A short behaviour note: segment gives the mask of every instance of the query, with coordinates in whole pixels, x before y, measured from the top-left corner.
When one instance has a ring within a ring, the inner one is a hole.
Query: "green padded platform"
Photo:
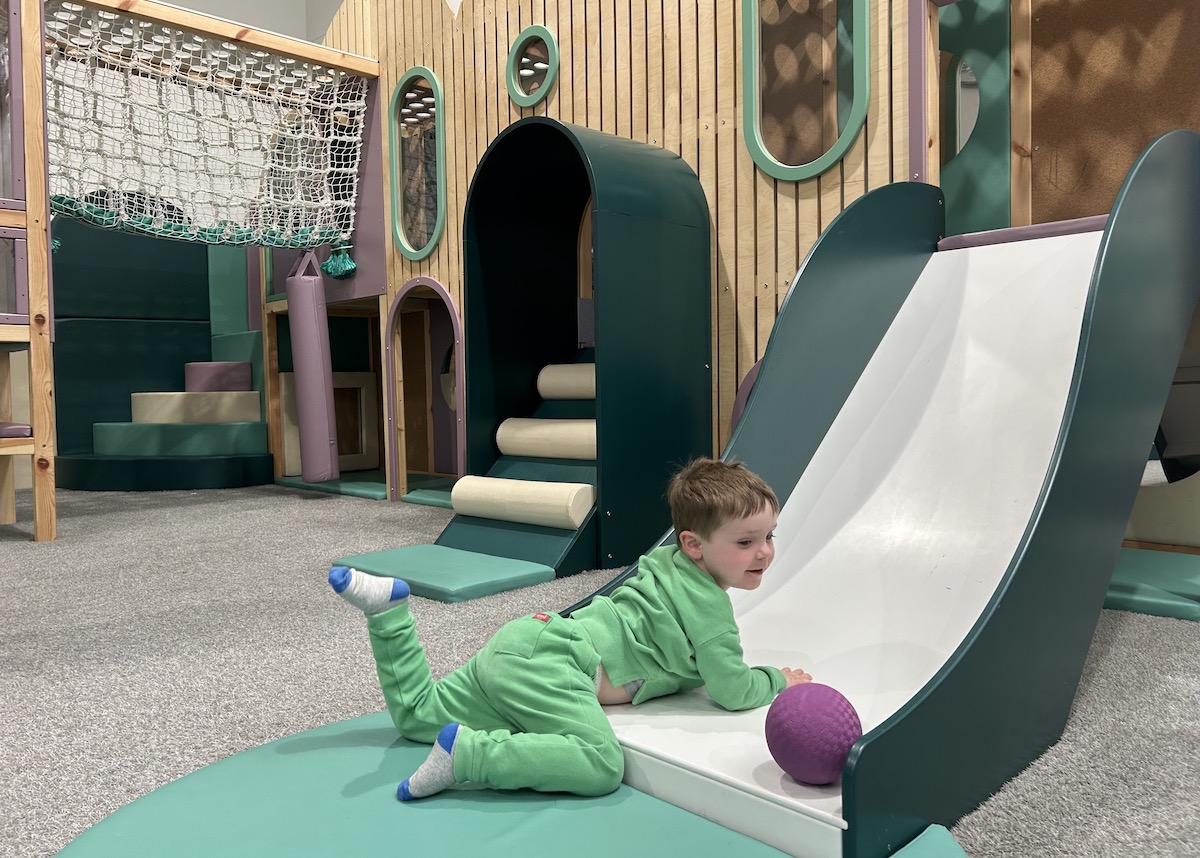
[[[408,473],[407,478],[407,492],[400,498],[405,502],[448,509],[452,509],[451,492],[458,478],[452,477],[443,477],[426,474]]]
[[[456,549],[438,545],[417,545],[339,558],[333,564],[349,566],[372,574],[404,578],[415,595],[445,602],[458,602],[554,580],[556,570],[545,565]]]
[[[961,847],[950,832],[944,827],[940,825],[930,825],[912,841],[895,853],[896,858],[968,858],[968,854]]]
[[[267,423],[251,422],[194,424],[172,423],[105,423],[93,423],[93,447],[95,454],[109,456],[211,456],[263,454],[268,452]]]
[[[394,797],[397,784],[425,760],[429,748],[400,739],[385,712],[312,729],[229,757],[167,785],[125,806],[83,833],[58,854],[64,858],[231,858],[356,856],[360,858],[419,856],[512,858],[561,852],[574,858],[655,858],[665,854],[704,858],[781,858],[784,853],[624,785],[608,796],[593,798],[531,792],[449,791],[423,801],[402,804]]]
[[[1200,621],[1200,556],[1176,552],[1126,548],[1121,548],[1105,602],[1105,607],[1173,618]]]
[[[190,457],[178,456],[99,456],[91,454],[58,454],[55,459],[56,484],[61,488],[91,491],[146,491],[227,488],[273,483],[273,457],[268,454]]]

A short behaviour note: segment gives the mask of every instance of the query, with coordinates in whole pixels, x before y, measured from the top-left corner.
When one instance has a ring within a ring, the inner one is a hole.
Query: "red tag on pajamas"
[[[549,622],[550,616],[543,613],[537,613],[533,615],[534,619],[544,622]]]

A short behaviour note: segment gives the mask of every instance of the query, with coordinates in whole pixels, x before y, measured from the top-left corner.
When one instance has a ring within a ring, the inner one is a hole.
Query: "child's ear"
[[[684,530],[678,534],[678,540],[681,548],[685,554],[687,556],[694,561],[700,560],[702,556],[702,542],[699,536],[695,532],[688,530]]]

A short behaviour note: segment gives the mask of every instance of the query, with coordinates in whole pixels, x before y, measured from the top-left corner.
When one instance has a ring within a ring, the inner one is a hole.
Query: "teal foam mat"
[[[129,804],[93,826],[58,854],[64,858],[261,858],[265,856],[362,856],[488,856],[503,858],[563,852],[574,858],[655,858],[668,853],[694,858],[781,858],[784,853],[624,785],[608,796],[592,798],[527,791],[453,790],[422,801],[401,804],[395,797],[396,785],[426,759],[429,748],[399,738],[386,713],[377,713],[317,728],[236,754],[173,782]]]
[[[387,487],[383,470],[343,472],[337,479],[319,483],[308,483],[299,476],[286,476],[274,478],[276,484],[290,487],[377,500],[387,500]]]
[[[550,581],[556,577],[552,567],[536,563],[467,551],[439,545],[416,545],[344,557],[334,561],[334,565],[349,566],[371,574],[404,578],[415,595],[446,602],[457,602]]]
[[[407,491],[400,499],[409,503],[452,509],[451,494],[454,485],[457,481],[457,477],[444,477],[428,474],[408,473],[407,478]]]
[[[1130,548],[1121,548],[1105,602],[1105,607],[1179,619],[1200,621],[1200,555],[1177,552]]]

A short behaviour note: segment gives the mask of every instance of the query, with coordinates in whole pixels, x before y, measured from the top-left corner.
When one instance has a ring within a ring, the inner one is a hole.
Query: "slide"
[[[858,709],[866,733],[852,749],[840,782],[822,788],[802,786],[784,775],[769,755],[763,734],[766,711],[724,713],[701,691],[613,709],[611,719],[626,750],[627,783],[799,857],[891,855],[931,824],[952,825],[1055,742],[1064,727],[1200,287],[1200,136],[1179,130],[1157,139],[1134,164],[1107,220],[1014,230],[944,241],[941,191],[921,183],[886,186],[855,203],[834,223],[806,259],[777,321],[757,381],[724,458],[744,461],[772,483],[784,504],[777,532],[777,556],[758,591],[731,591],[749,663],[801,667],[844,693]]]

